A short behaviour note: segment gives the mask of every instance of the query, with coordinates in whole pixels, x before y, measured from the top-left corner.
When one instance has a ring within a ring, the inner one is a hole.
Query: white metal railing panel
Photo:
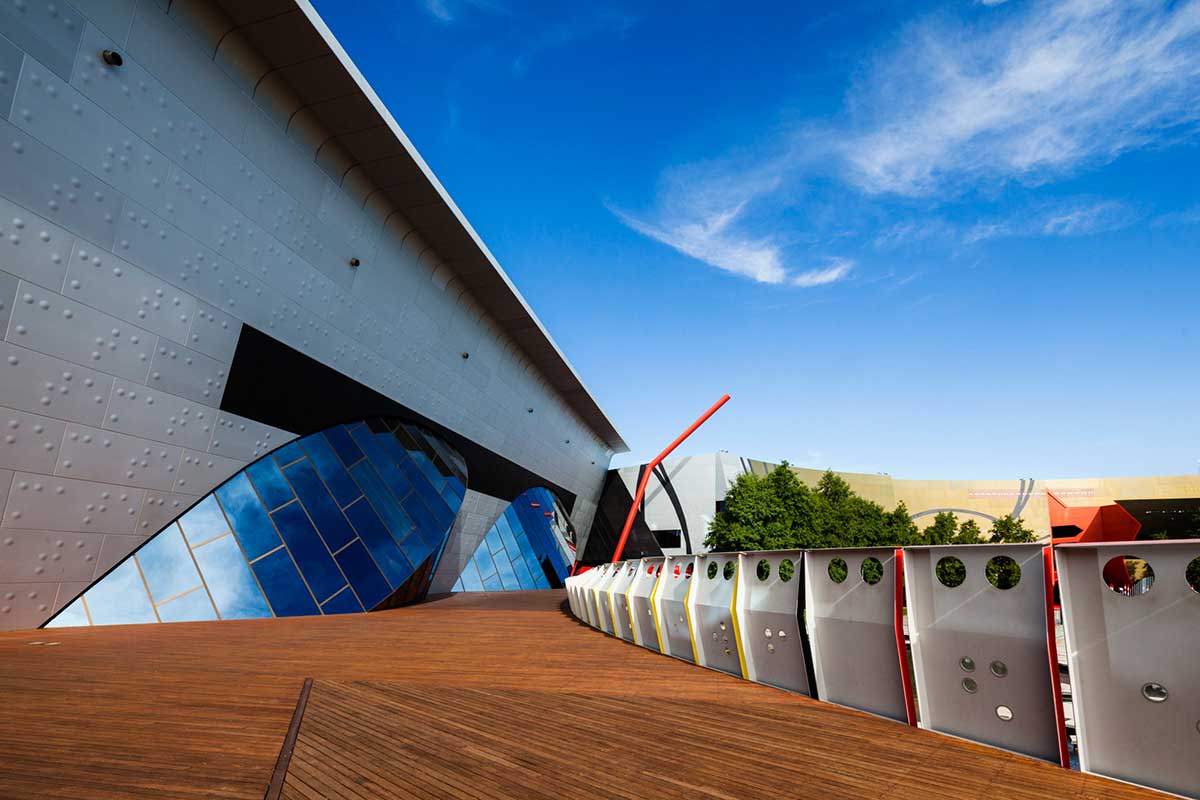
[[[691,579],[694,566],[694,556],[666,556],[653,596],[656,623],[660,645],[663,653],[690,662],[695,662],[691,625],[687,614],[686,603],[688,593],[693,583]]]
[[[1047,615],[1042,545],[998,544],[905,548],[905,577],[910,638],[922,727],[1059,763],[1060,759],[1059,722],[1061,708],[1056,709],[1053,683],[1059,676],[1051,673],[1047,642]],[[1002,566],[1007,562],[992,559],[1011,559],[1019,569],[1019,579],[1008,589],[996,588],[987,578],[989,562]]]
[[[585,595],[590,624],[598,630],[603,630],[603,619],[601,615],[601,607],[598,601],[598,590],[602,582],[606,579],[609,565],[601,564],[591,570],[587,573],[590,577],[586,584]]]
[[[635,577],[639,564],[638,560],[629,560],[620,564],[616,577],[609,589],[609,596],[611,612],[616,636],[631,642],[634,642],[628,595],[628,591]]]
[[[573,616],[578,619],[580,616],[576,603],[575,590],[576,580],[575,576],[569,576],[564,582],[567,593],[569,608]]]
[[[739,554],[735,579],[734,608],[742,672],[746,679],[807,695],[812,695],[805,644],[799,615],[803,589],[803,550],[780,550]]]
[[[631,585],[627,593],[632,623],[632,632],[636,643],[651,650],[660,651],[660,646],[652,599],[653,592],[663,570],[664,557],[650,557],[640,559]]]
[[[595,569],[590,569],[576,576],[576,600],[581,620],[593,627],[598,627],[590,598],[590,585],[597,575],[594,575]]]
[[[615,635],[610,594],[612,585],[617,578],[620,570],[620,564],[607,563],[600,566],[603,571],[601,577],[597,579],[594,590],[594,594],[598,612],[599,626],[600,630],[610,634]]]
[[[688,608],[693,627],[697,664],[744,678],[741,662],[741,652],[738,640],[737,623],[733,610],[733,602],[737,579],[738,555],[733,553],[711,553],[695,556],[695,573]]]
[[[895,620],[896,603],[897,561],[894,548],[837,548],[808,551],[805,556],[805,615],[810,644],[817,695],[820,699],[904,722],[909,722],[904,673],[908,665],[900,661],[903,633],[898,648]]]
[[[1200,540],[1180,541],[1138,541],[1063,545],[1055,548],[1065,628],[1081,769],[1192,797],[1200,796]]]

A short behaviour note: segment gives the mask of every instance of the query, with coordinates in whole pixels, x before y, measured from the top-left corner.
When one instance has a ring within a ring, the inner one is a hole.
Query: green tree
[[[955,544],[979,544],[984,542],[982,532],[977,522],[972,519],[967,519],[961,523],[952,543]]]
[[[1022,517],[1015,519],[1009,514],[995,520],[989,533],[989,541],[993,543],[1031,543],[1037,540],[1033,531],[1025,527]]]
[[[930,545],[943,545],[952,543],[958,531],[957,517],[951,512],[939,512],[935,517],[933,523],[925,529],[925,542]]]

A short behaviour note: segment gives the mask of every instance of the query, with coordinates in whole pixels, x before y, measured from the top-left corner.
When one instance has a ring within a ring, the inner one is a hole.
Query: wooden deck
[[[305,678],[314,679],[281,792],[285,798],[460,797],[472,798],[641,797],[1138,798],[1160,795],[802,698],[674,661],[595,632],[569,617],[562,592],[461,595],[415,607],[367,615],[0,633],[0,798],[187,797],[261,798],[271,781]]]

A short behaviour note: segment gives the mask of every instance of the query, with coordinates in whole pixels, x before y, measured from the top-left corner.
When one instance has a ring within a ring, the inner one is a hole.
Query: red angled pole
[[[711,407],[653,460],[648,464],[640,481],[612,559],[614,563],[621,561],[624,548],[636,517],[637,511],[643,500],[649,479],[653,471],[673,450],[693,433],[730,399],[730,395],[726,394]]]

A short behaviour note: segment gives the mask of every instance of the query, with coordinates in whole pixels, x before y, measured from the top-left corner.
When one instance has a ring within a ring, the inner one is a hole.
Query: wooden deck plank
[[[196,797],[261,798],[269,782],[306,676],[314,683],[281,794],[285,798],[459,797],[489,800],[579,795],[615,797],[979,797],[1140,798],[1160,795],[777,691],[660,656],[584,627],[565,613],[561,591],[457,596],[399,610],[363,615],[0,633],[0,797]]]

